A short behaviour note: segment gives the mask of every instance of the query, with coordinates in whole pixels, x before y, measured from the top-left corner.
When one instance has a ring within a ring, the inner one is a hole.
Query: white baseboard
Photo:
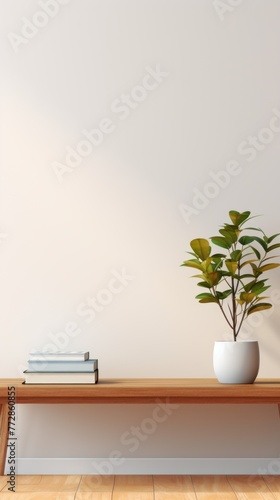
[[[280,475],[280,458],[274,458],[169,458],[140,458],[136,459],[126,458],[118,459],[96,458],[46,458],[21,458],[17,459],[16,474],[87,474],[93,475],[126,474],[190,474],[194,475],[203,474],[247,474],[258,475],[275,474]],[[5,474],[10,473],[6,464],[6,466]]]

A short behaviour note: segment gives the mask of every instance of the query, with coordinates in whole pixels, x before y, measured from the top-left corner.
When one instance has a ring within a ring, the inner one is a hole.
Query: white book
[[[98,370],[87,372],[32,372],[26,369],[24,372],[25,384],[96,384],[98,381]]]
[[[62,359],[61,361],[57,361],[53,360],[49,361],[43,360],[28,360],[28,371],[31,372],[88,372],[92,372],[98,368],[98,360],[94,359],[82,360],[83,361],[76,360],[70,361]]]
[[[29,353],[29,359],[33,361],[74,361],[72,360],[80,361],[89,360],[89,351],[67,351],[47,352],[37,351],[33,351]]]

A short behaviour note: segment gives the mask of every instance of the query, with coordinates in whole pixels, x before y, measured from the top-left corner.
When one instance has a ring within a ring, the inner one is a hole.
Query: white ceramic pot
[[[214,346],[213,359],[214,371],[217,378],[220,383],[231,384],[248,384],[253,383],[257,376],[259,368],[260,358],[258,341],[242,340],[238,341],[216,341]]]

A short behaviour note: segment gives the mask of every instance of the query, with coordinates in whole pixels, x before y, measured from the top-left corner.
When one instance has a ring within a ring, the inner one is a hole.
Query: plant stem
[[[234,279],[232,276],[231,280],[232,284],[232,315],[233,323],[232,327],[233,331],[234,340],[235,342],[237,338],[236,325],[237,320],[236,313],[236,298],[235,300],[236,294],[236,290],[234,284]]]
[[[247,311],[247,307],[245,307],[245,308],[242,315],[239,325],[236,335],[236,336],[238,335],[242,325],[245,318],[246,313]]]
[[[222,313],[226,321],[227,322],[231,329],[233,329],[233,325],[230,322],[220,302],[220,300],[218,300],[218,305],[221,310]]]

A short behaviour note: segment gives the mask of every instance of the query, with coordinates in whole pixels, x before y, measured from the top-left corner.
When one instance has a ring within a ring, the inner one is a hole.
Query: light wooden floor
[[[32,476],[16,476],[16,493],[8,492],[7,476],[0,476],[0,499],[41,500],[153,500],[274,500],[280,500],[280,476],[191,476],[185,475],[175,476],[153,475],[113,476],[45,475],[36,475]]]

